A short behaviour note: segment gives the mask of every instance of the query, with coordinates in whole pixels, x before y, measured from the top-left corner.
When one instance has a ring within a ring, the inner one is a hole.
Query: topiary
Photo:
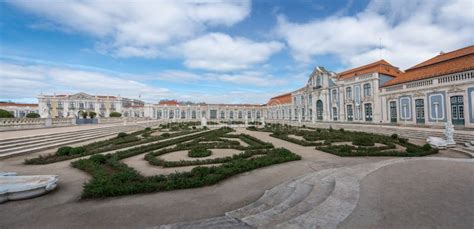
[[[118,133],[117,137],[119,138],[123,138],[127,136],[128,134],[123,132],[119,132],[121,133]]]
[[[211,155],[212,153],[213,152],[207,149],[203,146],[195,146],[195,147],[188,151],[188,156],[191,157],[206,157]]]
[[[97,113],[95,112],[90,111],[92,112],[88,112],[90,118],[92,119],[96,117],[97,115]]]
[[[146,126],[145,131],[151,131],[151,127],[147,127]]]
[[[121,113],[117,112],[111,112],[109,115],[109,117],[120,117],[123,115]]]
[[[28,113],[26,116],[26,118],[40,118],[40,115],[36,113]]]
[[[61,156],[65,156],[69,155],[70,151],[71,151],[72,147],[66,146],[64,147],[62,147],[58,148],[57,153],[56,151],[56,155]]]
[[[81,154],[85,152],[85,148],[81,147],[75,147],[71,149],[69,153],[69,155],[74,155]]]
[[[374,146],[375,144],[373,140],[369,137],[365,136],[359,136],[354,139],[353,138],[352,144],[360,146]]]
[[[106,157],[104,155],[100,154],[96,154],[96,155],[91,156],[89,159],[98,164],[104,164],[106,161]]]
[[[398,139],[399,138],[398,134],[392,134],[391,137],[393,139]]]
[[[172,135],[169,133],[164,133],[160,135],[165,138],[168,138]]]
[[[1,109],[0,110],[0,118],[14,118],[14,115],[8,111]]]

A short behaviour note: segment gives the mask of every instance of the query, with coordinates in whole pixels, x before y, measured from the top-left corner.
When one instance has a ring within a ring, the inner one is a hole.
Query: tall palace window
[[[347,87],[346,90],[346,98],[348,99],[352,99],[352,88],[351,87]]]
[[[363,85],[364,95],[366,97],[371,96],[371,87],[370,83],[367,83]]]

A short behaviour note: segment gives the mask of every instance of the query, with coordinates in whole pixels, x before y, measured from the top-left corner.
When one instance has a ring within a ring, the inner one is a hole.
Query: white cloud
[[[356,66],[374,61],[383,58],[403,69],[414,65],[443,51],[448,51],[472,44],[474,31],[474,16],[472,12],[474,1],[470,0],[456,0],[450,1],[432,0],[407,0],[403,1],[393,0],[389,1],[373,0],[364,11],[354,16],[335,16],[303,23],[296,23],[290,22],[283,16],[279,16],[276,31],[287,43],[291,50],[293,56],[297,61],[308,62],[315,56],[328,54],[337,56],[348,66]]]
[[[201,0],[191,1],[159,0],[155,1],[141,0],[134,1],[122,0],[112,1],[108,0],[60,1],[37,0],[39,1],[18,0],[9,2],[26,11],[34,13],[45,18],[55,25],[67,31],[74,31],[88,34],[99,39],[99,45],[103,50],[118,56],[156,57],[160,54],[158,46],[190,38],[212,26],[231,26],[245,19],[250,13],[251,5],[249,0],[236,1],[232,0]]]
[[[244,69],[248,68],[255,64],[261,63],[267,60],[270,56],[279,51],[283,48],[283,44],[275,41],[267,42],[257,42],[241,37],[236,37],[234,38],[222,33],[210,33],[186,42],[179,46],[178,48],[186,60],[185,59],[185,64],[187,67],[205,69],[209,70],[224,71]]]
[[[122,96],[136,98],[141,94],[143,99],[149,101],[155,101],[160,98],[169,94],[169,90],[165,88],[161,88],[153,87],[137,81],[119,78],[108,74],[96,72],[66,68],[53,67],[42,65],[26,65],[0,62],[0,97],[2,99],[15,99],[34,98],[41,93],[49,94],[60,93],[67,93],[84,92],[93,94],[120,95]]]
[[[266,87],[270,84],[273,86],[279,86],[286,85],[290,82],[287,79],[275,76],[271,74],[267,73],[263,71],[244,71],[236,73],[213,73],[207,72],[200,74],[185,71],[175,70],[166,70],[155,74],[159,80],[167,81],[171,82],[191,84],[197,84],[207,86],[224,83],[232,85],[245,85],[255,87]],[[215,85],[218,87],[223,87],[221,86]]]

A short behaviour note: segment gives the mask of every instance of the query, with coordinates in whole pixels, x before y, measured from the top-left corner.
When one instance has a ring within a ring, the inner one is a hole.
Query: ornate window
[[[372,96],[371,95],[371,84],[369,83],[367,83],[363,85],[364,95],[366,97]]]
[[[352,99],[352,88],[351,87],[347,87],[346,90],[346,99]]]

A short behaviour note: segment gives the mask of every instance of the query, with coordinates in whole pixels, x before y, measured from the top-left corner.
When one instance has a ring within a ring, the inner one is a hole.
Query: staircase
[[[387,165],[408,160],[409,159],[393,159],[379,162],[349,167],[331,169],[310,173],[281,184],[265,192],[261,198],[254,202],[241,208],[225,213],[225,216],[188,222],[184,222],[156,227],[161,229],[194,228],[232,228],[226,225],[236,225],[237,228],[334,228],[353,212],[357,204],[359,196],[359,182],[368,174],[378,169]]]
[[[157,123],[151,122],[143,123],[124,126],[124,125],[111,126],[91,129],[48,134],[8,139],[0,139],[0,159],[44,150],[57,147],[96,139],[115,135],[120,132],[132,132],[141,130],[147,127],[152,126]]]

